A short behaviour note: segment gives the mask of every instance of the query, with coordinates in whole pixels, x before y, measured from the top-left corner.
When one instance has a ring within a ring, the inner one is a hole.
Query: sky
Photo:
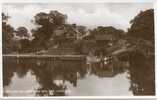
[[[141,11],[143,11],[147,9],[153,8],[153,4],[151,3],[48,3],[15,3],[11,4],[7,3],[9,4],[3,4],[2,8],[2,12],[6,13],[7,14],[11,17],[8,21],[15,29],[19,27],[19,26],[23,26],[27,28],[29,31],[34,28],[35,28],[35,26],[31,21],[37,13],[42,12],[47,12],[47,13],[52,10],[56,10],[68,16],[67,21],[67,22],[71,24],[76,23],[77,25],[81,25],[86,26],[89,28],[94,28],[98,26],[112,26],[118,29],[123,29],[125,32],[130,26],[130,20],[131,20]]]

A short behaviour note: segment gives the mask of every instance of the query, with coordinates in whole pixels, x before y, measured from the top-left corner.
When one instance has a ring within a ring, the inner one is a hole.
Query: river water
[[[11,58],[3,58],[3,87],[4,96],[66,96],[120,96],[128,96],[133,95],[133,92],[131,88],[131,84],[130,75],[128,70],[125,66],[121,67],[115,67],[115,65],[119,66],[123,66],[121,65],[113,64],[113,62],[111,62],[107,64],[102,66],[101,64],[97,63],[88,63],[87,65],[86,61],[73,61],[65,60],[67,61],[58,60],[54,60],[46,58],[17,58],[19,59]]]

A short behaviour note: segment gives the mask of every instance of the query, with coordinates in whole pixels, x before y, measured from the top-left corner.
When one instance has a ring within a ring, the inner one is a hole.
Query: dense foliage
[[[128,34],[133,37],[138,38],[139,38],[147,40],[154,42],[154,10],[152,9],[148,9],[150,10],[142,11],[134,18],[134,19],[130,21],[131,25],[130,29],[128,30]]]
[[[12,26],[7,23],[9,16],[8,16],[3,13],[2,14],[2,38],[3,48],[2,46],[3,53],[8,53],[12,52],[12,44],[13,46],[12,42],[13,34],[14,30]]]
[[[48,41],[51,37],[55,29],[60,26],[64,24],[65,24],[67,16],[57,11],[51,11],[48,13],[41,12],[37,14],[36,14],[33,21],[36,26],[37,24],[37,28],[32,30],[33,36],[34,38],[32,42],[33,47],[37,48],[41,47],[42,48],[47,48],[47,43]]]

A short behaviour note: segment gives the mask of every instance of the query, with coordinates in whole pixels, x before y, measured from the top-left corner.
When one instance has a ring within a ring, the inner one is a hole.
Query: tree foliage
[[[148,9],[150,10],[142,11],[134,18],[134,19],[130,21],[131,25],[130,29],[128,31],[128,35],[133,36],[131,37],[139,38],[151,41],[155,42],[154,41],[154,10],[152,9]]]
[[[27,28],[26,28],[22,26],[20,27],[18,27],[16,31],[16,35],[22,38],[23,37],[29,37],[29,34]]]
[[[12,48],[12,42],[13,34],[14,30],[12,26],[7,23],[9,16],[8,16],[3,13],[2,14],[2,41],[3,45],[2,50],[3,48],[3,53],[7,53],[11,52]]]
[[[18,51],[19,53],[23,53],[30,52],[31,51],[30,47],[31,49],[31,44],[30,46],[31,42],[29,39],[30,34],[28,32],[27,28],[26,28],[22,26],[21,26],[19,27],[18,27],[16,31],[14,32],[16,32],[16,36],[20,37],[18,38],[20,39],[16,40],[19,46],[17,46]]]
[[[129,58],[130,66],[131,84],[137,84],[137,86],[133,85],[131,85],[131,87],[133,90],[134,95],[155,95],[155,71],[154,73],[155,67],[155,62],[154,57],[155,59],[154,44],[154,10],[152,9],[148,9],[150,10],[142,11],[134,18],[134,19],[130,21],[131,25],[130,29],[128,31],[128,35],[131,37],[129,42],[134,46],[134,51],[131,52]],[[140,91],[138,90],[143,89],[143,91]]]
[[[34,38],[32,42],[33,44],[40,47],[44,47],[45,49],[46,45],[46,44],[51,37],[53,33],[53,32],[55,29],[63,24],[65,24],[67,16],[57,11],[50,11],[49,13],[41,12],[35,15],[33,22],[38,26],[36,29],[32,30],[33,36]]]
[[[123,30],[114,28],[115,27],[110,26],[102,27],[104,26],[100,26],[90,31],[91,35],[95,36],[96,35],[102,35],[109,34],[113,35],[118,38],[122,37],[125,33]]]

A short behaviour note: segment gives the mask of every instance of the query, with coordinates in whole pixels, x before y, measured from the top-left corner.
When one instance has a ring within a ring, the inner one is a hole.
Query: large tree
[[[132,87],[134,95],[155,95],[155,64],[154,39],[154,10],[152,9],[148,9],[150,10],[142,11],[132,20],[131,21],[131,26],[129,30],[128,29],[128,34],[131,38],[130,39],[130,43],[132,43],[134,47],[134,51],[131,52],[129,57],[130,67],[131,83],[133,84]],[[138,85],[133,85],[136,84]]]
[[[152,9],[148,9],[150,10],[142,11],[134,18],[134,19],[130,21],[131,25],[130,29],[128,31],[128,35],[129,35],[136,38],[140,38],[146,40],[148,40],[154,42],[154,10]]]
[[[51,37],[55,29],[60,26],[64,24],[65,24],[67,16],[57,11],[50,11],[49,13],[41,12],[35,15],[33,22],[38,26],[36,29],[32,30],[33,35],[34,39],[33,38],[32,45],[33,43],[35,47],[36,45],[38,49],[38,47],[43,48],[47,48],[47,43],[48,41]]]
[[[9,16],[4,14],[3,12],[2,15],[2,42],[3,46],[2,47],[3,53],[8,53],[12,52],[12,45],[13,47],[12,43],[13,35],[14,30],[12,26],[7,23]]]

